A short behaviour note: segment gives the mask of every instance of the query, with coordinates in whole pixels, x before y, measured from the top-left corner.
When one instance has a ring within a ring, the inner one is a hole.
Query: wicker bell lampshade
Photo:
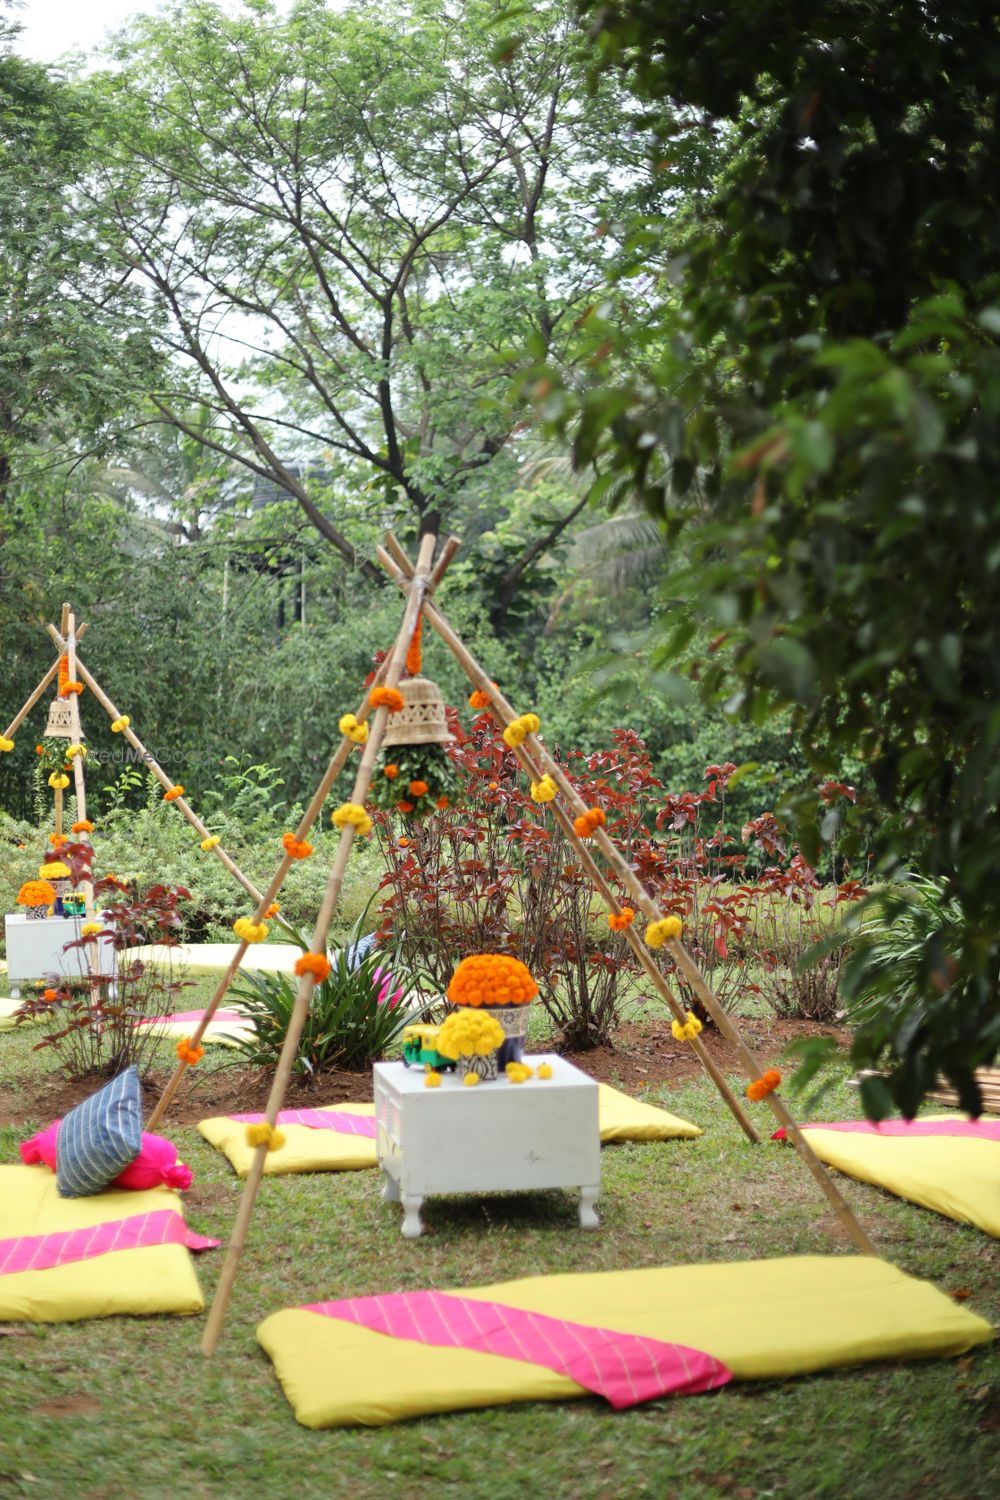
[[[71,705],[68,699],[61,699],[57,697],[51,703],[45,733],[46,737],[73,738],[73,730],[71,718]]]
[[[437,685],[430,679],[417,675],[402,680],[398,685],[404,700],[404,707],[398,712],[390,715],[383,741],[385,747],[409,744],[446,744],[454,742],[454,737],[448,730],[443,698]]]

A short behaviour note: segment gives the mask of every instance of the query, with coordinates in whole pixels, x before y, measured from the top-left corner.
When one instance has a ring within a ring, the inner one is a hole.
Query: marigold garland
[[[770,1068],[759,1078],[751,1082],[746,1089],[746,1095],[752,1102],[759,1102],[775,1091],[780,1085],[782,1078],[781,1072],[775,1068]]]
[[[176,784],[164,793],[163,800],[167,802],[176,800],[184,795],[184,787],[180,784]]]
[[[675,1040],[685,1042],[694,1040],[703,1029],[701,1021],[690,1011],[686,1011],[686,1018],[683,1023],[674,1018],[671,1024],[671,1031]]]
[[[608,926],[612,931],[619,932],[628,928],[635,919],[635,910],[628,906],[624,906],[619,913],[609,913],[607,917]]]
[[[66,841],[63,835],[53,832],[48,835],[48,841],[52,846],[55,851]]]
[[[63,790],[69,786],[69,778],[66,774],[58,772],[52,772],[48,779],[48,785],[55,790]]]
[[[420,675],[422,668],[422,641],[423,617],[421,612],[418,617],[412,638],[408,648],[405,660],[406,671],[412,676]]]
[[[298,840],[291,832],[286,832],[282,838],[282,845],[285,851],[292,860],[300,860],[310,857],[313,852],[313,845],[305,840]]]
[[[605,814],[600,808],[591,807],[586,812],[575,817],[574,822],[574,829],[579,838],[589,838],[599,827],[603,827],[606,822]]]
[[[522,744],[529,734],[537,733],[540,727],[540,718],[535,714],[530,712],[518,716],[507,725],[503,732],[503,738],[508,747],[514,749]]]
[[[193,1045],[191,1037],[187,1037],[176,1043],[176,1053],[179,1060],[189,1066],[196,1066],[204,1056],[204,1048],[200,1045]]]
[[[532,800],[538,803],[546,803],[552,801],[556,797],[558,790],[557,784],[547,772],[542,776],[541,781],[530,783],[530,793]]]
[[[269,930],[265,922],[255,922],[249,917],[240,917],[233,924],[233,930],[237,937],[249,944],[261,943],[267,938]]]
[[[246,1126],[246,1140],[248,1145],[255,1148],[264,1144],[269,1152],[276,1151],[282,1148],[285,1143],[284,1132],[264,1121]]]
[[[342,829],[348,826],[353,827],[360,835],[366,835],[370,833],[372,828],[372,821],[364,806],[348,802],[335,809],[331,815],[331,822],[336,826]]]
[[[80,681],[68,681],[66,685],[66,693],[70,693],[78,695],[82,694],[84,690],[84,684]]]
[[[221,841],[220,835],[212,835],[202,840],[200,845],[202,852],[209,852],[213,849],[218,846]]]
[[[71,825],[71,832],[76,833],[92,833],[94,829],[93,823],[87,819],[81,819]]]
[[[294,971],[300,978],[311,974],[317,982],[322,982],[328,977],[331,971],[331,964],[326,956],[309,952],[302,955],[296,962],[294,966]]]
[[[111,722],[111,731],[114,733],[121,733],[130,725],[131,721],[129,715],[122,715]]]
[[[508,955],[480,954],[466,957],[458,965],[448,986],[447,998],[453,1005],[477,1007],[528,1004],[538,993],[538,986],[526,967],[520,960]]]
[[[353,713],[346,713],[340,718],[338,726],[341,734],[358,744],[365,744],[368,739],[369,732],[367,723],[359,721]]]
[[[11,752],[14,748],[14,740],[0,735],[0,752]]]
[[[376,709],[381,706],[385,706],[391,714],[403,710],[405,700],[399,689],[382,686],[377,686],[369,692],[369,703],[372,708]]]
[[[680,918],[673,915],[650,922],[645,929],[644,938],[646,945],[652,949],[660,949],[669,941],[679,938],[683,929],[683,924]]]

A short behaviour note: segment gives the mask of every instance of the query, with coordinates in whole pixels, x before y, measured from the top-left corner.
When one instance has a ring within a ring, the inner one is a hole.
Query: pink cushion
[[[112,1187],[136,1190],[142,1190],[161,1185],[184,1190],[190,1187],[193,1173],[186,1164],[178,1162],[176,1149],[171,1142],[160,1136],[143,1132],[140,1154],[110,1183]],[[55,1120],[48,1127],[20,1145],[21,1160],[26,1164],[43,1163],[56,1170],[56,1143],[61,1120]]]

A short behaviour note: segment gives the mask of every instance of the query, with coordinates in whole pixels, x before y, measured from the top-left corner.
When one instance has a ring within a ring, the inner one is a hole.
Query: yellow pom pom
[[[251,918],[241,917],[234,922],[233,931],[240,940],[250,944],[264,941],[267,937],[269,929],[265,922],[255,923]]]
[[[341,734],[350,739],[355,743],[362,744],[366,743],[368,739],[368,726],[366,722],[359,722],[354,714],[348,713],[342,716],[339,721],[339,727]]]
[[[249,1124],[246,1128],[246,1141],[249,1146],[255,1148],[261,1145],[270,1145],[273,1135],[273,1127],[265,1121],[253,1124]]]
[[[212,835],[201,841],[200,846],[203,852],[208,852],[217,846],[221,842],[220,837],[216,835]]]
[[[280,1150],[284,1145],[286,1139],[284,1133],[278,1129],[273,1129],[268,1145],[268,1152]]]
[[[344,803],[331,814],[331,822],[336,826],[342,828],[352,825],[361,835],[367,835],[372,830],[372,821],[365,808],[361,805],[350,803]]]
[[[441,1074],[430,1069],[426,1074],[425,1079],[425,1087],[430,1088],[435,1088],[441,1085],[442,1079]]]
[[[56,790],[63,790],[69,786],[69,777],[62,773],[52,772],[49,777],[48,782],[49,786]]]
[[[473,1072],[469,1072],[464,1075],[463,1082],[465,1086],[472,1087],[477,1086],[480,1081],[479,1075]]]
[[[537,733],[540,727],[540,718],[535,714],[529,712],[520,716],[520,722],[527,733]]]
[[[104,929],[100,922],[94,921],[85,923],[81,928],[81,936],[86,937],[98,934]]]
[[[552,1066],[546,1063],[538,1064],[537,1073],[537,1077],[541,1080],[547,1080],[552,1078],[553,1072]]]
[[[86,757],[87,753],[86,746],[79,744],[71,744],[67,749],[66,753],[67,759],[71,760],[77,756]]]
[[[530,793],[533,800],[537,803],[548,803],[556,797],[558,788],[551,775],[545,774],[539,782],[532,782],[530,786]]]
[[[14,748],[14,740],[0,735],[0,752],[11,752]]]
[[[678,938],[683,930],[683,925],[679,917],[670,916],[648,924],[644,934],[644,940],[647,946],[653,949],[659,949],[667,942]]]
[[[113,720],[111,727],[112,732],[117,733],[121,732],[130,725],[131,721],[129,715],[123,715]]]

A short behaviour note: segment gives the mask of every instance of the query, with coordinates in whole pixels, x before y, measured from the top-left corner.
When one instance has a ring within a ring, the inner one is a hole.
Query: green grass
[[[462,1286],[536,1273],[843,1251],[816,1187],[790,1149],[746,1143],[707,1080],[696,1080],[648,1095],[706,1128],[701,1141],[613,1147],[603,1153],[602,1228],[593,1236],[577,1231],[571,1194],[432,1200],[423,1211],[429,1233],[415,1243],[400,1239],[398,1207],[381,1203],[373,1171],[264,1179],[221,1346],[210,1362],[197,1351],[204,1319],[115,1319],[60,1326],[9,1325],[0,1331],[0,1497],[29,1496],[44,1500],[289,1500],[381,1500],[391,1495],[411,1500],[520,1500],[535,1494],[584,1500],[700,1500],[716,1496],[794,1500],[919,1500],[985,1500],[996,1495],[1000,1433],[1000,1353],[992,1346],[967,1359],[878,1366],[790,1381],[734,1386],[710,1397],[660,1402],[617,1415],[596,1400],[529,1404],[416,1421],[387,1429],[308,1432],[297,1425],[253,1333],[258,1321],[278,1308],[324,1298],[427,1285]],[[948,1289],[969,1288],[972,1309],[995,1321],[1000,1315],[994,1240],[846,1179],[843,1190],[887,1259]],[[189,1127],[171,1134],[196,1173],[189,1219],[198,1230],[227,1237],[241,1190],[225,1162]],[[0,1034],[0,1084],[25,1067],[26,1039]],[[211,1297],[223,1258],[220,1250],[196,1262],[205,1297]],[[824,1106],[826,1114],[857,1114],[857,1095],[842,1084]],[[20,1129],[0,1132],[0,1160],[15,1160]]]

